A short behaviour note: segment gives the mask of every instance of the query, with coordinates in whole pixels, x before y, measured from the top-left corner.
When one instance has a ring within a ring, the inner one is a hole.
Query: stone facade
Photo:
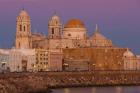
[[[66,71],[89,71],[89,66],[90,60],[88,59],[81,59],[83,58],[79,59],[67,58],[69,59],[64,59],[63,62],[63,70]]]
[[[61,49],[59,50],[49,50],[49,71],[62,71],[62,66],[63,54]]]
[[[69,49],[64,49],[63,54],[64,52],[64,59],[70,59],[73,60],[73,61],[70,62],[66,60],[64,60],[64,63],[62,64],[68,64],[69,67],[69,63],[71,66],[73,62],[75,60],[79,60],[83,59],[84,60],[89,60],[87,61],[86,62],[90,61],[89,62],[89,69],[87,69],[91,71],[94,70],[123,70],[124,66],[123,68],[124,61],[123,63],[123,53],[128,49],[122,48],[108,48],[104,47],[106,48],[100,47],[96,47],[92,48],[85,48]],[[78,61],[76,66],[75,64],[75,68],[79,68],[82,63],[82,60],[80,64]],[[69,70],[73,69],[73,68],[69,68]],[[76,65],[76,61],[75,61],[74,65],[75,63]],[[86,68],[86,63],[85,66]]]

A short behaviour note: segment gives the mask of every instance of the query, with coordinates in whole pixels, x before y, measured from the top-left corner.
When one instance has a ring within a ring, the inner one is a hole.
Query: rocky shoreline
[[[140,85],[140,71],[129,71],[125,72],[119,71],[98,71],[94,72],[47,72],[29,73],[14,73],[0,74],[0,93],[49,93],[51,88],[56,88],[73,87],[79,87],[98,86],[124,86],[133,85],[135,86]]]

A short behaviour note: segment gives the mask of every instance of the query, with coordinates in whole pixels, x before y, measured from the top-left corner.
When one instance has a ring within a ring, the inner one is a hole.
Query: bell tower
[[[31,26],[30,17],[27,12],[28,11],[25,11],[24,9],[22,10],[21,11],[17,17],[16,26],[16,35],[15,48],[18,49],[28,49],[32,48],[32,44],[31,33]]]
[[[60,21],[60,18],[55,14],[50,20],[48,26],[48,30],[49,30],[48,34],[50,39],[57,39],[61,38],[62,30],[62,25]]]

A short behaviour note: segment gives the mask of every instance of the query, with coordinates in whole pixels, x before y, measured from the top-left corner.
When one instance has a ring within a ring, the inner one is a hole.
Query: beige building
[[[136,55],[137,65],[137,70],[140,70],[140,55]]]
[[[52,50],[48,49],[50,50],[42,49],[35,49],[35,56],[36,58],[34,66],[34,71],[62,71],[62,66],[63,54],[61,49],[54,49]]]
[[[48,71],[49,70],[48,67],[48,51],[43,49],[35,49],[36,61],[34,65],[34,70],[39,71]]]
[[[49,71],[62,71],[62,66],[63,54],[61,49],[57,50],[59,49],[54,50],[53,48],[53,50],[49,50]]]
[[[135,55],[136,54],[132,53],[133,52],[129,50],[131,49],[127,49],[127,51],[123,54],[124,64],[124,70],[140,70],[140,57]]]

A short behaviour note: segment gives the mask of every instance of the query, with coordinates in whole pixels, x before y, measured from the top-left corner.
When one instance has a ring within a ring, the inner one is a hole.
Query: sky
[[[0,48],[10,48],[14,46],[16,27],[16,18],[18,15],[20,11],[24,7],[25,10],[27,10],[31,18],[32,32],[39,32],[43,33],[47,35],[48,29],[48,22],[51,17],[54,13],[56,10],[57,15],[60,16],[62,23],[64,24],[69,20],[73,18],[77,18],[83,21],[85,24],[88,30],[88,34],[91,36],[95,30],[95,27],[97,23],[99,27],[102,34],[113,41],[114,45],[125,48],[127,47],[131,49],[135,54],[140,54],[140,0],[0,0]]]

